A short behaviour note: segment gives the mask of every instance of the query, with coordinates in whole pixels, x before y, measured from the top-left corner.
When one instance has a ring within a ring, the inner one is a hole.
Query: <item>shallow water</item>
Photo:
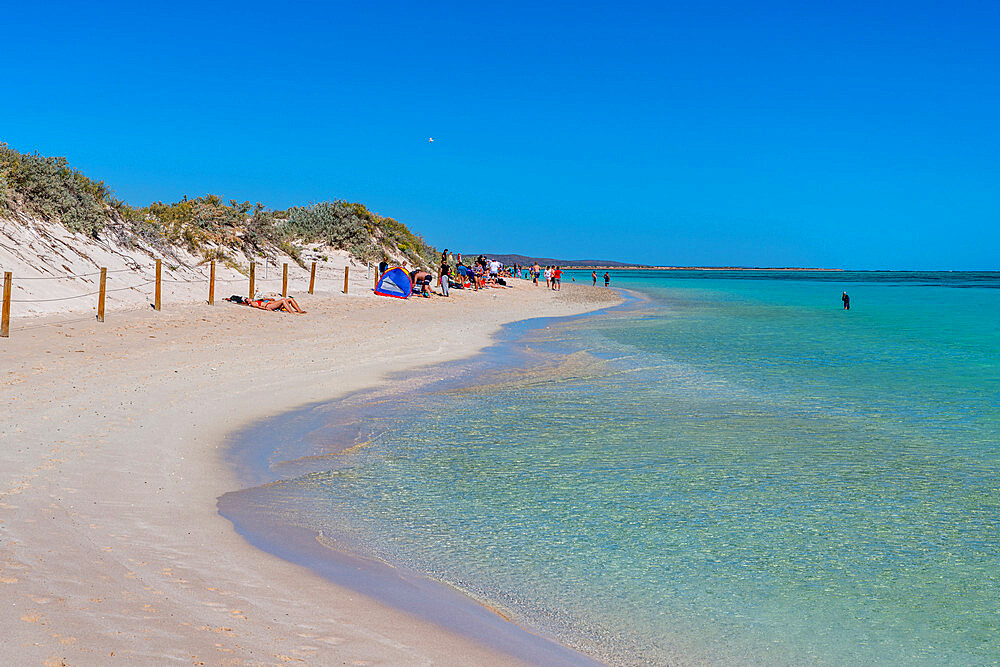
[[[424,390],[398,397],[366,396],[312,409],[272,427],[264,456],[276,481],[254,497],[255,511],[320,532],[363,553],[440,578],[562,640],[613,662],[891,663],[984,664],[1000,659],[1000,273],[751,273],[613,272],[613,284],[640,293],[643,302],[595,316],[514,329],[501,344],[473,364],[449,365],[405,381]],[[359,445],[341,453],[286,465],[281,461],[329,449],[348,432]],[[851,292],[852,311],[840,309],[840,291]]]

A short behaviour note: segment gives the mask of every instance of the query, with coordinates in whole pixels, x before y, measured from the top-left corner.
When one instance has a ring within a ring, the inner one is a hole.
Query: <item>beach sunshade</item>
[[[384,272],[380,278],[375,289],[376,294],[398,298],[405,299],[410,296],[412,289],[411,283],[407,273],[402,267],[395,267]]]

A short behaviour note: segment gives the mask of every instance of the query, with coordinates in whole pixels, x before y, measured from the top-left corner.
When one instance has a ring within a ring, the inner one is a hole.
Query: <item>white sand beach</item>
[[[272,313],[224,303],[215,306],[169,303],[159,313],[149,309],[110,312],[105,323],[75,313],[15,319],[10,338],[0,340],[0,393],[5,407],[0,432],[0,658],[7,664],[340,664],[496,664],[518,662],[448,630],[335,585],[317,575],[249,546],[216,511],[216,498],[239,485],[222,455],[226,435],[253,422],[302,405],[376,385],[392,372],[470,355],[485,346],[503,323],[532,317],[576,314],[620,301],[615,291],[569,286],[558,293],[517,281],[517,289],[453,292],[452,298],[398,300],[331,294],[299,297],[307,316]]]

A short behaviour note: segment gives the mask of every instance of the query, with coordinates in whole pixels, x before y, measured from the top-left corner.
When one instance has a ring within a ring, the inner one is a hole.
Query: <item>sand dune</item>
[[[180,246],[153,247],[131,239],[136,245],[123,244],[109,231],[97,239],[70,232],[61,225],[19,214],[9,219],[0,218],[0,270],[13,273],[11,316],[16,329],[18,319],[57,313],[97,313],[100,268],[108,269],[106,311],[112,312],[145,307],[153,301],[156,259],[161,260],[161,299],[163,304],[205,303],[209,294],[209,263]],[[266,293],[282,291],[283,265],[288,265],[288,291],[298,296],[308,291],[312,261],[317,263],[314,292],[319,295],[343,293],[345,267],[350,267],[348,294],[368,297],[374,276],[369,267],[352,260],[347,252],[309,243],[302,252],[303,267],[273,247],[261,255],[249,256],[227,249],[237,262],[216,261],[215,299],[235,294],[247,295],[249,286],[248,269],[250,261],[255,261],[255,291]]]

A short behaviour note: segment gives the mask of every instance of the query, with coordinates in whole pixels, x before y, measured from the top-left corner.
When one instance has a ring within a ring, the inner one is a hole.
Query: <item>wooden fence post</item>
[[[253,300],[255,289],[255,262],[250,262],[249,283],[249,298]]]
[[[216,267],[215,260],[212,260],[210,264],[210,280],[208,302],[209,305],[214,305],[214,295],[216,271]]]
[[[12,272],[8,271],[4,273],[3,297],[2,304],[2,313],[0,313],[0,337],[9,337],[10,311],[12,279]]]
[[[157,258],[155,268],[155,287],[154,306],[154,310],[159,311],[161,310],[161,260]]]
[[[283,275],[282,296],[283,298],[287,297],[288,268],[288,264],[284,262],[283,267]]]
[[[106,290],[107,268],[102,266],[100,273],[100,278],[99,297],[97,311],[97,319],[100,323],[105,321],[105,304]]]
[[[316,268],[316,263],[314,260],[311,265],[311,272],[308,293],[313,295],[314,291],[314,287]]]
[[[344,293],[347,294],[348,292],[348,284],[349,270],[349,266],[345,266],[344,289]]]

